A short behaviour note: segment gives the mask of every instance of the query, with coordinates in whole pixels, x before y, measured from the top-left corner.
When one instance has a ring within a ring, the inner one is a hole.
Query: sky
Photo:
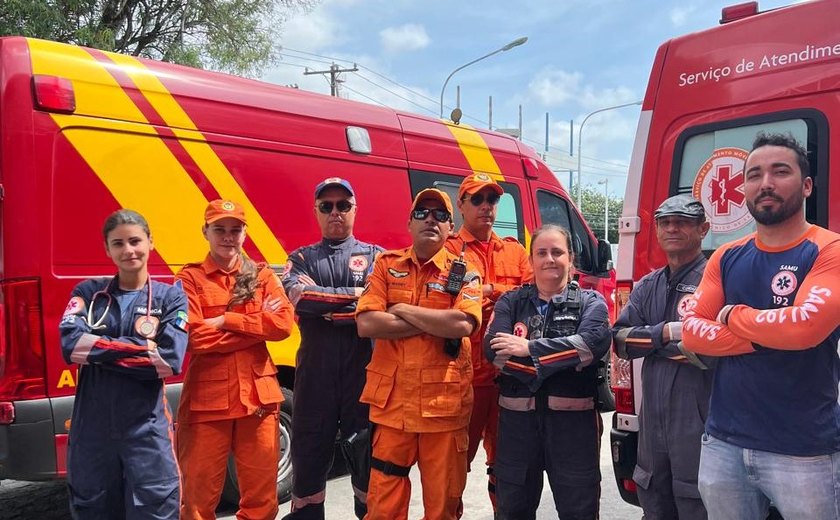
[[[445,117],[456,104],[456,87],[460,86],[460,106],[464,114],[462,122],[476,127],[489,128],[489,100],[492,95],[492,128],[517,128],[522,107],[522,140],[543,154],[546,146],[546,117],[548,113],[549,162],[563,184],[569,186],[569,169],[577,169],[579,144],[583,186],[601,183],[614,198],[623,196],[640,107],[636,105],[599,112],[587,120],[578,144],[579,125],[592,111],[642,101],[656,49],[667,39],[717,26],[723,7],[739,0],[503,0],[462,1],[454,0],[322,0],[312,11],[292,13],[277,34],[282,60],[263,73],[262,80],[284,85],[297,84],[301,89],[330,94],[329,75],[304,75],[304,70],[328,70],[331,64],[360,70],[341,74],[340,97],[439,118],[441,89],[448,75],[460,66],[494,51],[520,37],[529,38],[525,44],[483,59],[455,73],[445,89]],[[795,0],[760,0],[759,7],[764,10],[790,4]],[[570,121],[574,121],[574,140],[570,156]]]

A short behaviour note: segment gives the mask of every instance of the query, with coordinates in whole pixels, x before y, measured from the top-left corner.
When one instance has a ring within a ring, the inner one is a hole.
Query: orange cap
[[[439,201],[444,205],[445,209],[449,212],[450,216],[453,215],[453,211],[451,201],[448,194],[440,190],[432,188],[428,188],[419,192],[413,201],[411,209],[412,211],[417,207],[419,203],[425,200],[431,199]]]
[[[472,195],[484,188],[489,187],[500,196],[504,194],[503,188],[489,175],[485,173],[476,173],[466,177],[462,182],[459,189],[458,196],[459,199],[463,199],[464,195]]]
[[[244,209],[241,204],[228,200],[218,199],[210,202],[205,211],[204,218],[206,223],[209,224],[224,218],[234,218],[240,221],[244,224],[247,224]]]

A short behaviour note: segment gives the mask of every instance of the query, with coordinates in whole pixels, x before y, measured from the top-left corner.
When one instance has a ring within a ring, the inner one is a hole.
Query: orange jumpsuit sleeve
[[[699,286],[693,295],[688,305],[689,309],[682,326],[682,343],[687,350],[700,354],[712,356],[730,356],[751,353],[756,351],[751,342],[735,334],[725,325],[717,321],[718,312],[724,307],[725,299],[721,281],[720,260],[727,248],[718,248],[713,254],[708,262]]]
[[[269,268],[263,268],[259,274],[259,282],[263,287],[261,304],[267,300],[280,298],[281,304],[277,311],[271,312],[264,310],[245,314],[234,312],[224,312],[225,320],[221,330],[248,335],[262,340],[277,341],[284,339],[290,335],[292,327],[294,310],[277,276]]]
[[[188,343],[190,354],[197,355],[212,353],[228,353],[248,348],[262,341],[263,339],[226,331],[205,324],[203,312],[196,288],[199,283],[208,284],[212,283],[194,269],[184,269],[176,274],[176,279],[181,280],[184,291],[187,297],[188,305],[189,337]]]
[[[506,243],[503,251],[505,263],[518,265],[518,269],[521,274],[520,282],[517,284],[511,284],[493,283],[493,291],[490,300],[497,301],[504,293],[517,288],[524,284],[529,283],[533,280],[533,271],[528,256],[527,252],[522,245],[518,243]]]
[[[364,289],[357,303],[356,315],[370,311],[386,311],[388,307],[387,294],[387,281],[386,283],[387,270],[390,264],[390,256],[384,253],[378,255],[374,263],[373,272],[369,275]]]
[[[729,329],[739,336],[768,348],[783,350],[805,350],[819,346],[840,324],[840,278],[836,275],[840,269],[840,240],[830,243],[821,249],[812,267],[803,280],[792,306],[765,310],[755,309],[745,305],[733,305],[726,319]],[[780,334],[778,328],[772,325],[784,326],[784,334]]]

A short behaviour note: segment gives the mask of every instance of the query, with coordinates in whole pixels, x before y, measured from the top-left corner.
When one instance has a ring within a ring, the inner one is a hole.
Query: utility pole
[[[355,63],[352,69],[341,69],[337,64],[332,64],[328,70],[316,71],[311,71],[307,68],[304,72],[304,75],[325,74],[330,73],[330,82],[331,94],[334,98],[338,96],[338,84],[344,81],[338,78],[338,74],[346,72],[354,72],[359,71]]]

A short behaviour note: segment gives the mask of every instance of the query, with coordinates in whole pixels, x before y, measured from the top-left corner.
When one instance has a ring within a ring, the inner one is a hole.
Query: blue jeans
[[[766,518],[771,501],[786,520],[840,520],[840,452],[828,455],[809,457],[798,457],[742,448],[703,433],[698,483],[700,493],[708,512],[708,520],[758,520]]]

